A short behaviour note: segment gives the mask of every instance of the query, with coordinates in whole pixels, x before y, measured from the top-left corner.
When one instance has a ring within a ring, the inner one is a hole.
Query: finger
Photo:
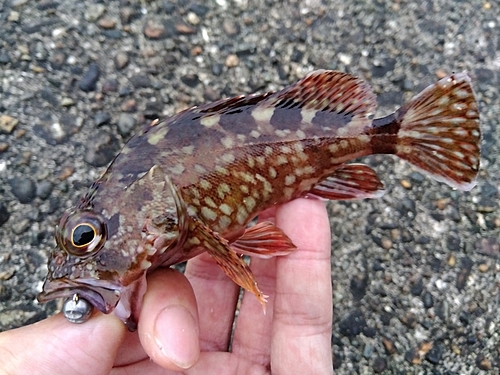
[[[144,349],[155,363],[167,369],[178,371],[188,368],[194,365],[198,359],[200,351],[199,346],[199,339],[198,316],[195,296],[188,280],[180,273],[172,269],[161,269],[148,276],[148,289],[144,297],[139,323],[139,336]]]
[[[239,290],[239,286],[234,283],[220,268],[207,253],[188,261],[185,274],[191,283],[197,299],[200,325],[200,346],[202,351],[227,351],[231,335],[232,327]]]
[[[298,248],[295,252],[277,259],[277,274],[272,347],[271,352],[271,366],[277,374],[297,373],[320,374],[332,373],[331,349],[332,301],[330,250],[331,245],[329,221],[324,203],[316,200],[298,199],[279,208],[276,213],[276,224],[284,230]]]
[[[113,316],[96,313],[86,323],[78,325],[70,323],[60,314],[34,324],[0,334],[0,368],[8,374],[39,374],[43,375],[74,374],[108,374],[112,368],[116,353],[125,333],[125,325]]]

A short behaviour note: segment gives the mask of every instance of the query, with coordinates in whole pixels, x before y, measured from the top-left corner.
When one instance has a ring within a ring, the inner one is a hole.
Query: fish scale
[[[460,73],[444,78],[427,88],[391,115],[375,120],[376,98],[368,83],[352,75],[333,71],[315,71],[296,83],[278,92],[235,97],[189,109],[167,119],[154,121],[131,139],[81,201],[63,216],[56,231],[56,246],[49,260],[49,272],[39,298],[41,302],[61,297],[87,301],[105,314],[113,312],[132,330],[136,328],[143,295],[146,289],[146,275],[159,266],[169,266],[189,259],[206,251],[233,281],[255,295],[264,307],[267,299],[241,255],[262,257],[283,256],[297,249],[286,234],[270,222],[249,223],[265,209],[301,197],[330,200],[376,198],[383,194],[384,188],[376,172],[368,166],[350,161],[370,154],[394,154],[435,179],[458,189],[469,190],[474,186],[479,167],[480,128],[478,107],[467,73]]]

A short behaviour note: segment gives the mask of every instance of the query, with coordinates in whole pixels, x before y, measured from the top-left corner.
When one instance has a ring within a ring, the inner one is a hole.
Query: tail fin
[[[479,167],[480,151],[480,127],[478,107],[470,81],[469,76],[465,73],[458,73],[442,79],[435,84],[428,87],[395,113],[400,126],[396,148],[396,154],[436,180],[444,182],[453,187],[463,190],[471,190],[476,184],[476,179]]]

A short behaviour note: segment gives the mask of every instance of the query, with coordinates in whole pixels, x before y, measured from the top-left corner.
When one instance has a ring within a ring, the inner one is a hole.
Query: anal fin
[[[371,198],[380,198],[385,192],[384,187],[376,172],[365,164],[347,164],[341,166],[331,175],[317,184],[308,192],[304,195],[317,197],[329,200],[349,200]]]
[[[201,244],[206,248],[209,254],[222,269],[226,274],[230,278],[237,284],[246,290],[254,294],[257,298],[262,306],[265,314],[266,301],[267,296],[262,293],[259,288],[252,272],[241,256],[240,256],[232,249],[227,240],[221,237],[218,233],[213,231],[197,219],[195,222],[196,227],[193,234],[201,240]]]
[[[264,221],[246,229],[243,235],[231,244],[231,248],[238,253],[253,256],[257,256],[266,259],[275,256],[286,255],[297,249],[296,247],[284,232],[269,221]]]

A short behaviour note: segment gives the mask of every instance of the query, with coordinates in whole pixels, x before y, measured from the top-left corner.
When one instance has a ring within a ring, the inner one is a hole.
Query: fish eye
[[[56,241],[60,247],[68,253],[80,257],[85,257],[93,254],[99,250],[103,245],[106,239],[106,227],[104,218],[98,214],[91,211],[78,211],[65,214],[62,219],[56,231]]]
[[[87,223],[83,223],[76,226],[73,230],[71,237],[71,241],[74,247],[82,247],[90,244],[97,234],[95,228],[91,224]]]

